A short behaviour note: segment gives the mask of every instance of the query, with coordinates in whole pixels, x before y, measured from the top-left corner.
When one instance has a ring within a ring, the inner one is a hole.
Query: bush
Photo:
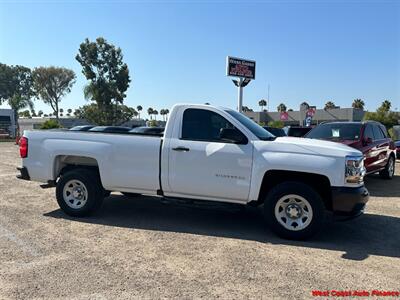
[[[41,125],[41,129],[47,129],[62,128],[62,126],[55,120],[51,119],[46,121]]]
[[[158,122],[155,120],[151,120],[148,122],[148,126],[151,127],[157,127],[158,126]]]
[[[284,122],[279,120],[280,121],[271,121],[268,123],[268,127],[269,126],[273,128],[283,128],[284,126]]]

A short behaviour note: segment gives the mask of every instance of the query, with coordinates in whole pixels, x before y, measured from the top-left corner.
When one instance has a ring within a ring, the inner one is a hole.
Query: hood
[[[362,156],[361,152],[355,149],[344,144],[328,141],[313,139],[304,138],[288,137],[279,137],[272,141],[256,141],[255,146],[261,150],[265,150],[274,152],[289,153],[294,153],[314,155],[329,156],[334,157],[357,156]]]

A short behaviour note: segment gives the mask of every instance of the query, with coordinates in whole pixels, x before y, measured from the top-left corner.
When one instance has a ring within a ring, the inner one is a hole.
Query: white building
[[[11,137],[15,138],[15,134],[17,125],[16,123],[14,111],[13,109],[0,109],[0,130],[3,130],[10,134]]]

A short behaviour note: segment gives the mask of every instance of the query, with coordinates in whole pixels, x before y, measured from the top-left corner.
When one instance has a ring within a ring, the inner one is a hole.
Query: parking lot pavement
[[[371,195],[366,214],[355,220],[343,222],[328,220],[322,233],[312,240],[305,242],[286,241],[275,237],[264,225],[261,213],[256,209],[248,209],[244,212],[234,207],[197,205],[193,206],[175,203],[165,203],[156,198],[146,197],[130,199],[115,193],[106,199],[102,208],[97,214],[89,218],[78,219],[68,217],[59,210],[54,195],[54,189],[41,189],[38,183],[17,180],[15,167],[20,164],[17,147],[11,143],[0,143],[0,299],[47,298],[101,299],[118,298],[158,298],[162,297],[189,298],[211,297],[232,298],[310,298],[312,290],[400,290],[400,163],[396,163],[397,174],[393,180],[383,180],[376,176],[366,177],[366,185]]]

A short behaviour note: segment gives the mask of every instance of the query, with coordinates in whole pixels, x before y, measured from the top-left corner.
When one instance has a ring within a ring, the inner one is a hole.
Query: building
[[[16,130],[17,126],[15,118],[15,114],[13,109],[0,109],[0,131],[8,134],[13,138],[15,138]]]
[[[327,110],[323,109],[316,109],[313,117],[312,118],[311,125],[317,125],[322,122],[333,121],[360,121],[363,119],[365,112],[364,110],[351,108],[336,108]],[[281,120],[281,112],[250,112],[244,112],[244,114],[258,123],[264,123],[266,124],[271,121],[277,121]],[[307,111],[307,107],[301,107],[300,111],[287,111],[287,120],[283,121],[285,126],[290,125],[302,125],[306,117]]]

